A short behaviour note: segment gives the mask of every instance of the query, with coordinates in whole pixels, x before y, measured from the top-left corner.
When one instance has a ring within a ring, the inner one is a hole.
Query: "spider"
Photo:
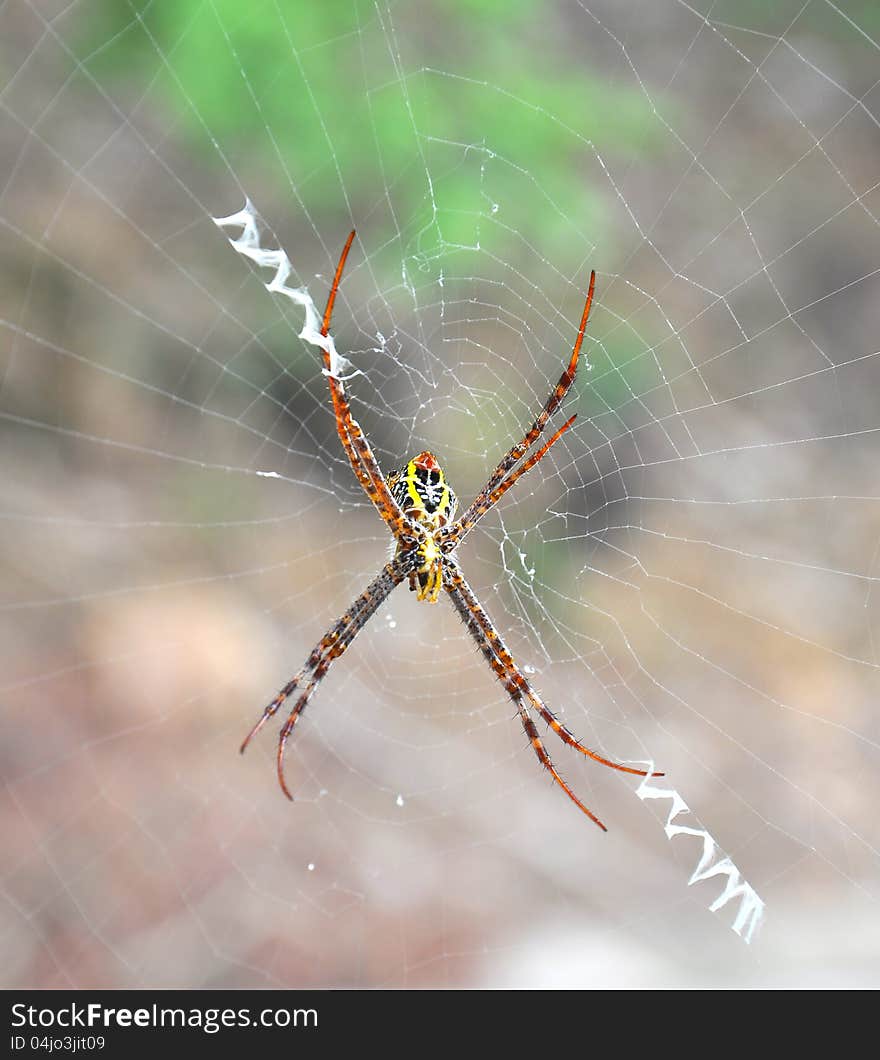
[[[452,523],[458,501],[433,453],[423,451],[386,479],[359,425],[353,418],[342,382],[333,372],[328,348],[321,351],[339,437],[357,480],[397,542],[393,557],[314,647],[303,666],[271,700],[240,747],[242,751],[296,690],[300,692],[281,730],[277,750],[277,775],[283,793],[293,800],[283,775],[286,743],[305,708],[333,661],[341,656],[392,591],[405,580],[420,601],[435,603],[443,589],[516,707],[522,726],[540,763],[582,812],[604,831],[608,828],[576,795],[558,772],[540,737],[529,708],[542,718],[566,745],[612,769],[639,776],[663,776],[613,762],[583,745],[551,712],[514,661],[506,645],[464,577],[454,553],[465,537],[526,471],[535,466],[574,422],[574,414],[537,451],[525,458],[572,385],[594,294],[596,274],[593,270],[571,359],[543,408],[522,439],[505,454],[472,504]],[[321,335],[327,337],[340,281],[355,234],[352,230],[341,253],[324,312]]]

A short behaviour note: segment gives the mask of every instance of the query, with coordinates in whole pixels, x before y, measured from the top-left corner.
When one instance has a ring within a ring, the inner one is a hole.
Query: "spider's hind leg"
[[[292,678],[270,702],[241,746],[243,753],[251,740],[297,688],[309,677],[300,695],[290,712],[280,734],[277,755],[277,767],[280,786],[287,797],[292,798],[283,776],[283,760],[287,740],[312,695],[335,659],[342,655],[350,644],[393,589],[409,574],[416,560],[410,552],[397,557],[386,565],[313,649],[301,670]]]
[[[269,703],[240,746],[240,754],[244,753],[252,739],[256,736],[265,724],[278,710],[287,698],[295,691],[308,671],[312,657],[321,645],[317,645],[313,651],[304,667],[289,681]]]
[[[556,769],[540,737],[527,707],[531,706],[564,742],[581,753],[610,768],[638,776],[646,776],[648,772],[617,763],[608,759],[580,743],[546,706],[514,661],[509,651],[455,562],[448,557],[445,561],[446,573],[445,587],[456,609],[484,656],[516,706],[526,734],[540,762],[551,774],[556,782],[587,816],[604,830],[605,826],[575,795]],[[651,776],[664,776],[659,772],[654,771]]]

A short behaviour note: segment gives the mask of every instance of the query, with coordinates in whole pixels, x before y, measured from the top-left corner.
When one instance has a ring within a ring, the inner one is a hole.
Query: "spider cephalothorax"
[[[520,442],[503,457],[474,501],[454,523],[457,500],[434,455],[424,451],[386,478],[376,460],[358,423],[353,419],[342,381],[334,374],[329,349],[323,351],[324,373],[327,378],[339,437],[357,480],[393,535],[396,546],[393,557],[314,648],[303,666],[270,702],[243,743],[242,750],[296,689],[300,693],[281,730],[277,754],[277,773],[282,790],[291,799],[282,770],[286,741],[316,688],[334,660],[342,654],[393,589],[407,579],[420,600],[435,602],[443,589],[516,707],[523,727],[539,760],[572,801],[604,831],[606,827],[579,799],[557,771],[539,735],[530,710],[542,718],[567,746],[613,769],[644,777],[647,772],[614,762],[581,744],[547,707],[518,666],[461,572],[454,552],[466,535],[524,473],[536,465],[575,420],[574,414],[533,454],[526,456],[561,403],[574,380],[595,287],[593,272],[571,359],[542,410]],[[321,335],[326,337],[342,273],[355,233],[351,232],[340,257],[324,314]]]
[[[388,476],[388,485],[393,496],[403,512],[420,530],[416,551],[421,561],[417,569],[409,573],[409,588],[418,594],[417,599],[436,603],[442,586],[442,555],[436,535],[452,518],[457,507],[456,495],[448,484],[442,469],[432,453],[424,451],[408,462],[406,466]],[[397,550],[398,558],[405,550],[405,545],[399,542]]]

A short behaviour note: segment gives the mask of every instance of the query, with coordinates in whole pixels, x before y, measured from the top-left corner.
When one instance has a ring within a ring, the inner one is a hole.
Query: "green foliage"
[[[362,214],[390,191],[396,217],[410,221],[425,253],[449,245],[474,245],[485,233],[485,220],[494,217],[528,236],[538,216],[554,230],[552,214],[595,220],[598,194],[584,179],[584,159],[597,145],[603,152],[648,153],[660,149],[658,126],[641,91],[590,73],[581,59],[552,54],[561,44],[541,27],[547,11],[535,0],[437,0],[432,4],[399,4],[386,10],[355,0],[289,4],[273,0],[155,0],[138,19],[106,0],[79,49],[83,63],[100,79],[123,79],[175,116],[175,134],[208,165],[221,163],[217,148],[236,163],[246,157],[316,219],[349,206]]]

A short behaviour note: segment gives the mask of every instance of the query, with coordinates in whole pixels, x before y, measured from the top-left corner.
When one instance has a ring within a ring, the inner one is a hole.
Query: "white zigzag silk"
[[[705,829],[672,823],[680,814],[692,812],[677,790],[658,787],[651,783],[652,777],[645,777],[636,792],[640,800],[669,798],[671,804],[664,829],[669,839],[682,834],[702,839],[703,845],[702,853],[695,869],[688,882],[689,886],[717,875],[723,875],[728,878],[723,891],[709,906],[710,911],[716,912],[735,898],[740,897],[739,908],[731,928],[743,938],[746,943],[750,943],[763,918],[765,904],[750,885],[743,879],[734,863],[719,847],[715,840]],[[653,763],[648,763],[649,770],[653,770]]]

